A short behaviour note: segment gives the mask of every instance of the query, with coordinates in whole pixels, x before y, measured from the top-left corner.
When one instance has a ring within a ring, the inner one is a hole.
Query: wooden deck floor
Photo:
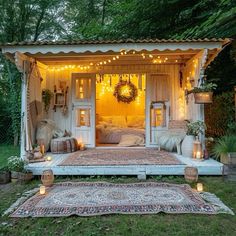
[[[48,153],[48,155],[52,156],[52,161],[48,161],[35,163],[31,163],[27,165],[27,169],[32,171],[34,175],[41,175],[43,170],[52,169],[55,175],[136,175],[141,178],[147,175],[184,175],[184,168],[187,166],[194,166],[198,168],[199,175],[222,175],[223,171],[223,164],[216,161],[212,159],[201,161],[197,161],[187,157],[184,157],[180,155],[174,154],[184,165],[130,165],[94,166],[90,165],[86,166],[58,166],[62,161],[66,159],[69,154],[54,154]]]

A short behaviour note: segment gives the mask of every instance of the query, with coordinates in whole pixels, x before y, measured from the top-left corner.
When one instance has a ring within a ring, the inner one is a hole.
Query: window
[[[80,100],[84,100],[92,98],[91,97],[91,79],[89,78],[79,78],[77,79],[76,80],[76,92],[75,90],[76,99]]]
[[[90,127],[90,113],[91,109],[89,108],[77,108],[76,111],[76,126],[79,127],[83,126]]]

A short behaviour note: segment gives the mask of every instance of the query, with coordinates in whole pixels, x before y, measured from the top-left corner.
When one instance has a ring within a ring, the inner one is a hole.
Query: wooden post
[[[28,67],[28,61],[24,61],[23,64],[22,84],[21,87],[21,142],[20,155],[21,159],[25,159],[26,157],[26,128],[27,122],[26,118],[27,108],[27,85]]]
[[[25,124],[25,115],[27,111],[26,104],[26,79],[27,75],[26,71],[25,60],[23,63],[23,70],[21,82],[21,134],[20,151],[20,155],[21,159],[25,159],[26,154],[25,147]]]
[[[200,61],[199,75],[199,79],[201,80],[205,79],[204,73],[205,75],[205,69],[208,55],[208,51],[209,50],[205,49],[203,51],[202,57]],[[204,104],[197,105],[198,107],[198,114],[199,120],[203,121],[204,123],[205,121],[205,117]],[[202,144],[202,148],[204,151],[205,147],[205,130],[204,132],[201,136],[200,134],[200,141]],[[198,85],[199,87],[199,84]]]

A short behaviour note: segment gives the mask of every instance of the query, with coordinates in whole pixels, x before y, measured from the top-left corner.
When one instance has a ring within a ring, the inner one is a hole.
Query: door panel
[[[72,130],[73,136],[75,136],[79,142],[83,142],[87,146],[91,147],[95,147],[95,84],[96,86],[95,78],[95,74],[85,74],[73,73],[72,76],[72,102],[73,106],[72,123]]]

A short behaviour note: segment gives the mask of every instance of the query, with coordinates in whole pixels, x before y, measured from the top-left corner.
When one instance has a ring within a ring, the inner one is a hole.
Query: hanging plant
[[[42,100],[44,104],[44,109],[47,114],[48,112],[50,106],[51,100],[53,96],[53,92],[52,92],[48,89],[44,89],[42,92]]]
[[[214,90],[216,89],[217,85],[213,83],[206,83],[198,87],[194,87],[190,92],[194,94],[195,102],[197,104],[205,104],[212,103],[213,91]]]
[[[113,95],[115,96],[118,102],[122,102],[130,104],[129,103],[133,101],[134,101],[138,94],[138,92],[137,88],[133,83],[126,81],[121,80],[115,87]]]

